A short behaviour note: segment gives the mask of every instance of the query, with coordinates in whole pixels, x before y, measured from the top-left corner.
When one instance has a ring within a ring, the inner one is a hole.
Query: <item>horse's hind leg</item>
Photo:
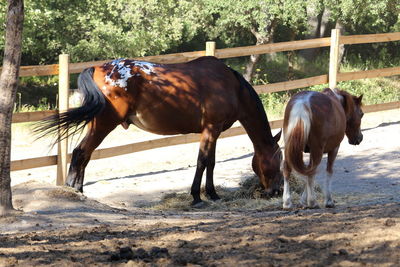
[[[213,200],[220,199],[216,192],[213,181],[213,172],[215,164],[215,158],[216,142],[219,135],[221,131],[214,126],[210,125],[204,129],[201,136],[200,145],[197,163],[197,166],[193,183],[191,189],[191,194],[194,200],[193,199],[192,206],[202,202],[200,195],[200,189],[202,176],[205,169],[207,168],[206,177],[206,192],[209,197]]]
[[[66,185],[74,188],[83,193],[83,185],[85,169],[90,159],[92,153],[97,147],[104,139],[118,124],[116,123],[110,123],[110,120],[100,119],[102,118],[96,118],[95,120],[89,123],[86,135],[82,140],[79,145],[75,148],[72,154],[71,163],[69,169]]]
[[[331,180],[333,172],[333,164],[335,160],[338,153],[339,145],[338,147],[328,153],[326,176],[324,190],[324,203],[325,207],[329,208],[333,208],[335,206],[331,194]]]

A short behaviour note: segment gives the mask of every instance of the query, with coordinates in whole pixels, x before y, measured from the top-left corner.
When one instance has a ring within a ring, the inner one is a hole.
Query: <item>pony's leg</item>
[[[311,175],[306,177],[306,185],[307,203],[307,207],[312,208],[317,208],[319,207],[317,201],[316,203],[315,188],[315,184],[314,186],[315,180],[315,175]],[[310,157],[310,164],[314,165],[315,166],[319,165],[322,159],[323,153],[323,148],[316,150],[311,150]]]
[[[316,201],[315,193],[314,188],[315,187],[314,182],[315,179],[313,178],[316,176],[308,176],[306,180],[306,185],[307,203],[307,207],[310,208],[317,208],[319,207],[317,202]]]
[[[194,200],[193,199],[192,206],[202,202],[200,195],[200,191],[201,181],[205,168],[207,168],[206,179],[206,192],[210,197],[211,199],[216,200],[220,197],[216,194],[213,182],[213,171],[215,164],[215,154],[216,142],[219,135],[221,131],[210,125],[204,129],[201,136],[200,145],[195,175],[191,189],[191,194]]]
[[[333,172],[333,164],[335,160],[338,153],[339,147],[338,145],[338,147],[328,153],[326,176],[324,188],[324,203],[326,208],[332,208],[335,206],[331,194],[331,180]]]
[[[90,159],[92,153],[97,147],[104,139],[118,124],[116,123],[110,123],[110,120],[101,119],[98,116],[95,120],[89,123],[86,135],[79,144],[73,151],[67,179],[65,186],[66,185],[72,187],[83,193],[83,185],[85,169]]]
[[[304,189],[301,195],[300,200],[301,205],[305,207],[307,206],[307,190],[305,185]],[[306,183],[307,177],[306,177],[303,179],[305,183],[306,184]]]
[[[288,209],[292,208],[291,194],[290,189],[289,179],[291,174],[291,169],[285,161],[284,163],[283,172],[284,180],[283,199],[283,209]]]

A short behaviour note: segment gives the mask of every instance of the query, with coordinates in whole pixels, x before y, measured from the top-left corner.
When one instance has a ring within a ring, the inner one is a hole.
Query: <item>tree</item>
[[[6,24],[5,44],[3,66],[0,78],[0,215],[6,214],[13,210],[11,188],[10,165],[11,139],[11,127],[12,115],[15,99],[17,87],[21,57],[22,34],[24,15],[24,5],[23,0],[8,0],[8,4]]]
[[[190,40],[194,37],[200,25],[196,12],[201,9],[199,5],[201,0],[183,0],[179,1],[173,0],[138,0],[134,1],[112,0],[27,0],[25,10],[23,60],[24,65],[49,64],[56,63],[59,53],[67,53],[71,55],[71,62],[88,61],[124,57],[131,57],[158,54]],[[4,4],[0,0],[0,11]],[[0,49],[2,43],[0,38]]]
[[[245,0],[241,1],[233,0],[218,1],[212,0],[204,0],[210,13],[215,19],[211,36],[223,38],[228,44],[237,42],[237,38],[242,38],[250,33],[253,40],[251,44],[261,45],[262,44],[272,43],[274,39],[274,35],[278,25],[282,25],[287,27],[294,33],[298,32],[300,28],[306,24],[307,18],[307,14],[306,5],[315,2],[315,0],[306,1],[298,0],[282,0],[278,1],[272,0]],[[260,54],[251,56],[244,75],[247,80],[250,80],[254,72],[255,66],[260,58]]]

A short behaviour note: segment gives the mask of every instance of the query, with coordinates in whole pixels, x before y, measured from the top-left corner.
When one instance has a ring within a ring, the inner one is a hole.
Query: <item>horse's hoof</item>
[[[216,194],[209,194],[211,195],[207,195],[207,197],[209,200],[216,201],[221,200],[221,198]]]
[[[81,193],[83,193],[83,186],[77,186],[73,187],[76,188],[74,189]]]
[[[334,208],[335,206],[336,205],[332,202],[328,202],[330,203],[326,203],[325,206],[327,208]]]
[[[205,208],[207,205],[205,202],[201,201],[196,201],[198,202],[193,201],[191,205],[192,208],[201,209],[201,208]]]

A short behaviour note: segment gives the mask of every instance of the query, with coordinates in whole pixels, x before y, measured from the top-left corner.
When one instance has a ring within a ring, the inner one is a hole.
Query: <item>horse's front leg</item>
[[[88,124],[87,134],[82,140],[78,146],[73,151],[67,179],[65,185],[72,187],[76,189],[81,192],[83,192],[83,185],[85,169],[90,159],[92,153],[104,139],[118,124],[114,123],[109,123],[109,121],[98,118]]]
[[[207,168],[206,177],[206,193],[212,200],[216,200],[220,199],[215,190],[213,179],[213,172],[215,164],[215,158],[216,142],[219,135],[220,131],[210,124],[209,126],[204,129],[201,135],[200,145],[198,157],[196,170],[194,180],[191,189],[191,195],[193,196],[193,200],[192,204],[193,206],[197,205],[202,202],[200,197],[200,193],[201,181],[204,170]]]

